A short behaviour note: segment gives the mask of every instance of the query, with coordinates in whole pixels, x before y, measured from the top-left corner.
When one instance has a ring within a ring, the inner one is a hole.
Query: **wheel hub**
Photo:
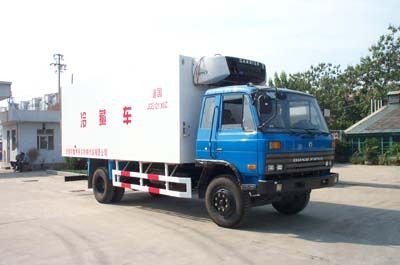
[[[95,183],[95,187],[96,191],[100,193],[104,193],[105,189],[105,184],[103,180],[104,179],[98,178],[97,178]]]
[[[218,213],[224,216],[228,215],[232,212],[233,204],[233,197],[230,191],[225,189],[220,189],[215,192],[213,199],[213,204],[214,208],[218,211]]]

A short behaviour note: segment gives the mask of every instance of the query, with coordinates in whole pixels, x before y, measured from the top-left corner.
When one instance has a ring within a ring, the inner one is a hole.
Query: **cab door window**
[[[208,129],[212,127],[212,123],[214,115],[215,105],[215,97],[210,97],[205,99],[204,107],[203,112],[202,122],[201,123],[200,128],[206,128]]]
[[[255,131],[255,127],[253,118],[251,110],[250,102],[248,97],[246,96],[244,96],[243,115],[243,121],[242,125],[244,130],[247,131]]]
[[[242,129],[246,131],[253,130],[255,129],[250,107],[249,101],[247,96],[241,95],[224,95],[223,98],[223,110],[221,126],[222,130],[229,129]]]

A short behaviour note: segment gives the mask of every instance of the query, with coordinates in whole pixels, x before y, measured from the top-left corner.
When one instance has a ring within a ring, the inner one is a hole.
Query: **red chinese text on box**
[[[147,110],[152,110],[167,109],[168,107],[168,101],[164,101],[166,102],[158,102],[152,103],[148,103]]]
[[[132,108],[131,106],[124,106],[123,109],[123,123],[125,123],[127,125],[132,122],[131,118],[132,116],[131,112]]]
[[[85,128],[86,126],[87,121],[86,118],[86,112],[81,112],[80,115],[81,120],[80,125],[81,128]]]
[[[74,155],[81,156],[92,156],[103,157],[107,157],[108,153],[108,152],[107,148],[67,148],[66,150],[65,148],[65,153],[67,156],[69,155],[76,156]]]
[[[99,126],[105,126],[106,124],[106,110],[104,109],[100,109],[99,112]]]
[[[162,92],[162,88],[155,88],[157,89],[153,89],[152,93],[152,97],[154,98],[158,98],[162,97],[163,93]]]

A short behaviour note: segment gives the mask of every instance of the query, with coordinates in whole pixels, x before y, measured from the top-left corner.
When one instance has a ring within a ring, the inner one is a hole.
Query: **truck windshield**
[[[271,111],[265,113],[261,113],[258,110],[259,120],[263,130],[268,131],[284,130],[295,133],[307,132],[308,133],[317,133],[328,134],[329,132],[328,128],[319,108],[317,101],[314,97],[287,92],[285,92],[285,96],[276,98],[274,93],[269,92],[266,94],[272,98]]]

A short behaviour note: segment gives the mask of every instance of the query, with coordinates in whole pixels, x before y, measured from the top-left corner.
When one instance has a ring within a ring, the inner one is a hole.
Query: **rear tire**
[[[114,188],[114,194],[112,198],[112,202],[115,203],[116,203],[122,200],[123,197],[125,192],[125,188],[115,187]]]
[[[305,192],[289,194],[285,195],[281,200],[277,202],[273,202],[272,205],[278,212],[289,215],[293,215],[298,213],[304,209],[307,205],[310,199],[310,191]]]
[[[250,208],[250,197],[248,193],[242,192],[238,184],[234,181],[234,177],[230,175],[220,175],[211,181],[207,188],[205,198],[205,202],[208,213],[210,217],[217,225],[228,228],[233,228],[241,226],[245,221],[248,215]]]
[[[108,177],[108,173],[106,168],[102,167],[100,167],[94,172],[93,177],[93,192],[96,199],[99,203],[111,203],[114,196],[114,188],[112,185],[111,181]]]

